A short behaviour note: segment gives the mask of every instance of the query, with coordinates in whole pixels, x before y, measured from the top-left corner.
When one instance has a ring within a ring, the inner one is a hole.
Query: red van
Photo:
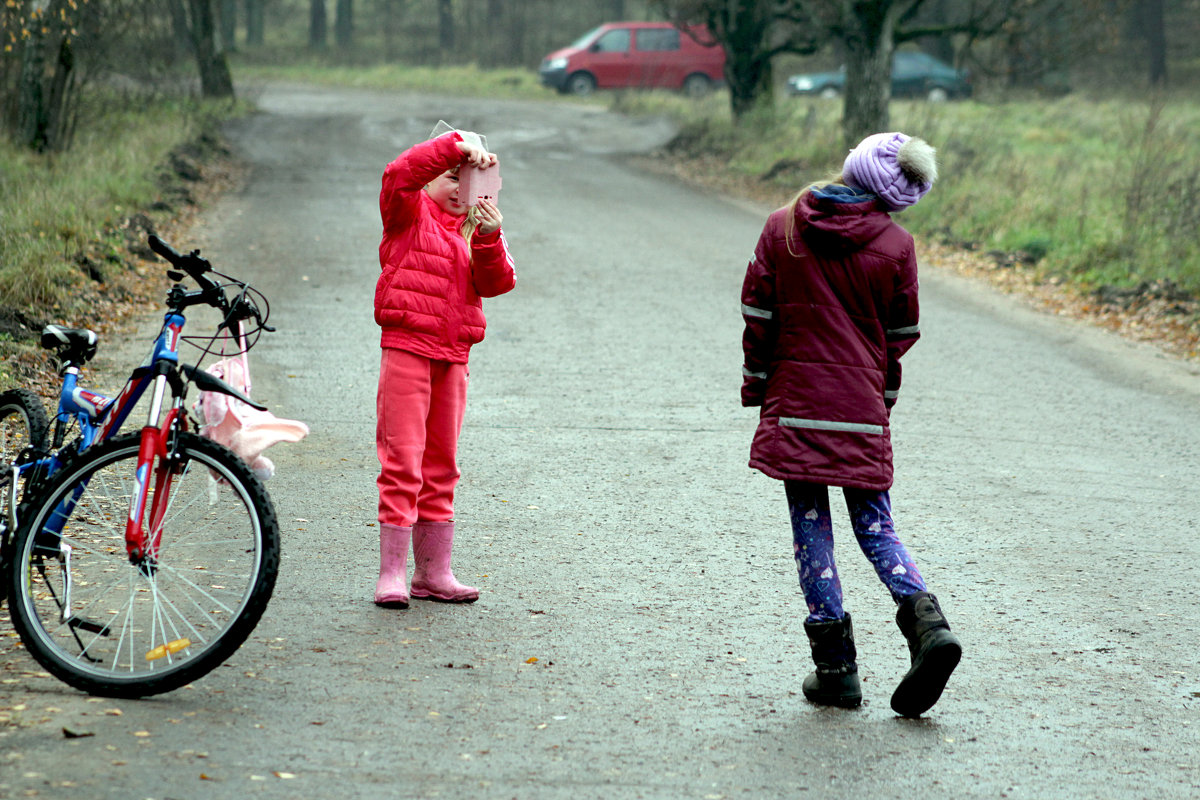
[[[694,37],[665,22],[616,22],[604,24],[586,34],[568,47],[550,53],[541,62],[539,73],[542,84],[563,93],[586,95],[597,89],[642,88],[665,88],[681,90],[690,95],[703,95],[724,81],[725,53],[719,45],[706,46],[698,43],[712,40],[703,28],[692,29]]]

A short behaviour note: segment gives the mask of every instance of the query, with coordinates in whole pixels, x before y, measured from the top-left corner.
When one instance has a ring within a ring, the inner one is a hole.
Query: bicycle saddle
[[[41,347],[48,350],[56,350],[59,358],[63,363],[80,364],[88,363],[97,353],[98,335],[91,330],[67,328],[53,324],[43,327],[40,340]]]

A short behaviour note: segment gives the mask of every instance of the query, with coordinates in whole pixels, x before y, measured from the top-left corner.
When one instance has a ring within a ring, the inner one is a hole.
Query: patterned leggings
[[[832,527],[828,490],[824,485],[790,481],[784,481],[793,531],[795,559],[801,584],[809,609],[808,622],[839,620],[844,614],[840,581],[834,559]],[[896,602],[913,593],[927,590],[915,563],[894,531],[889,492],[846,488],[843,490],[854,533],[859,545]]]

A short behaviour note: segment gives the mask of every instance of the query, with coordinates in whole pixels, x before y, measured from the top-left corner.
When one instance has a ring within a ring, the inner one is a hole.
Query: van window
[[[625,52],[629,50],[630,40],[630,31],[627,29],[615,29],[607,32],[598,39],[592,49],[596,52]]]
[[[678,29],[638,29],[635,33],[636,49],[640,51],[674,51],[680,49],[680,41]]]

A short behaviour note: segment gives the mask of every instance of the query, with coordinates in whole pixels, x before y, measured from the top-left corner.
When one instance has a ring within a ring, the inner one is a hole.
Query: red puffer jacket
[[[745,321],[742,401],[745,406],[762,405],[760,422],[752,443],[750,465],[775,478],[877,490],[889,489],[894,478],[888,414],[901,386],[900,358],[919,338],[917,265],[912,237],[887,214],[872,196],[833,185],[806,193],[796,205],[789,253],[787,224],[791,209],[779,209],[768,218],[746,275],[742,292],[742,310]]]
[[[486,326],[481,299],[509,292],[515,285],[514,267],[501,231],[486,235],[475,234],[469,251],[460,230],[464,218],[445,213],[422,189],[427,183],[460,163],[463,157],[456,144],[462,137],[453,132],[411,147],[385,168],[380,199],[383,234],[379,250],[381,269],[375,292],[375,320],[382,328],[381,347],[405,350],[429,358],[466,364],[471,346],[484,338]]]

